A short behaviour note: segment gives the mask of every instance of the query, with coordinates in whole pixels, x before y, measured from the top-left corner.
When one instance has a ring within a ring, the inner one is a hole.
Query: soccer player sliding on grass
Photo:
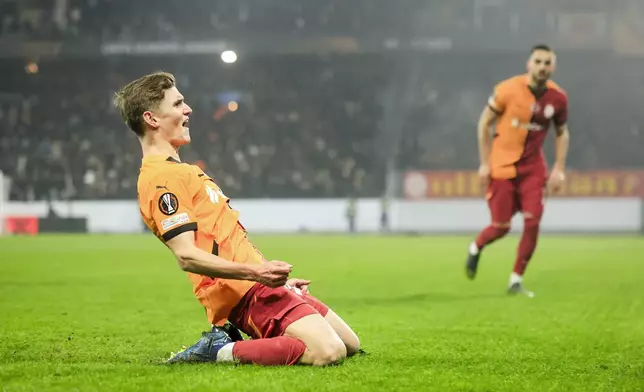
[[[569,133],[567,124],[568,100],[566,93],[549,78],[555,69],[556,55],[547,45],[538,45],[532,48],[527,64],[527,73],[507,79],[496,85],[494,91],[481,115],[478,125],[478,141],[480,157],[479,177],[487,190],[486,197],[491,215],[491,224],[479,233],[475,241],[470,244],[466,267],[466,273],[471,280],[475,278],[482,250],[488,245],[503,237],[509,232],[512,218],[519,210],[523,213],[524,227],[508,289],[511,294],[522,292],[532,296],[523,286],[523,276],[536,247],[544,205],[544,188],[548,186],[548,193],[557,192],[562,185],[569,142]],[[554,123],[556,134],[556,161],[549,178],[547,174],[547,166],[542,148],[550,123]],[[497,122],[495,135],[491,137],[491,124]]]
[[[213,329],[204,333],[196,344],[172,356],[168,362],[231,362],[264,365],[326,365],[336,363],[360,350],[359,339],[349,326],[335,313],[308,292],[308,280],[289,279],[292,266],[282,261],[267,261],[256,247],[249,241],[246,230],[238,220],[238,213],[228,205],[229,200],[212,178],[196,166],[180,162],[178,149],[190,142],[188,121],[192,111],[175,85],[175,78],[171,74],[159,72],[144,76],[131,82],[116,93],[115,104],[128,127],[138,136],[142,148],[143,156],[137,187],[141,215],[147,226],[173,253],[180,267],[188,274],[195,295],[204,308]],[[252,340],[243,340],[235,327],[250,336]]]

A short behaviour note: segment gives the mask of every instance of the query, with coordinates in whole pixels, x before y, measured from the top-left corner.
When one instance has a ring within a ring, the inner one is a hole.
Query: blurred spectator
[[[230,196],[255,197],[343,197],[351,192],[366,195],[379,193],[385,175],[373,149],[380,109],[374,100],[382,71],[381,66],[368,57],[325,59],[308,56],[266,56],[228,67],[216,63],[210,58],[121,59],[108,63],[101,60],[71,60],[39,63],[39,73],[30,74],[23,71],[16,62],[3,62],[3,71],[16,75],[13,79],[0,82],[5,98],[0,113],[0,147],[2,151],[1,170],[15,178],[11,195],[12,199],[77,198],[136,198],[136,181],[140,159],[140,148],[133,133],[127,129],[111,105],[112,93],[130,79],[160,68],[176,73],[180,88],[194,109],[190,124],[193,143],[181,151],[182,160],[199,164],[213,175]]]

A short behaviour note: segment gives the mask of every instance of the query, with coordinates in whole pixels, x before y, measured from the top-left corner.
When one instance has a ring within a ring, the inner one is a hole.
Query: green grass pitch
[[[644,238],[544,236],[526,276],[526,286],[536,292],[535,299],[504,294],[518,239],[512,236],[486,249],[477,281],[466,281],[463,264],[469,237],[300,236],[254,236],[254,241],[269,259],[285,260],[294,264],[294,276],[312,279],[311,291],[341,315],[357,332],[368,355],[348,359],[342,365],[324,368],[297,367],[275,368],[207,364],[171,366],[162,364],[171,351],[194,342],[207,326],[204,311],[192,296],[190,284],[166,248],[151,235],[129,236],[71,236],[0,237],[0,390],[5,391],[92,391],[96,390],[203,391],[427,391],[644,391]]]

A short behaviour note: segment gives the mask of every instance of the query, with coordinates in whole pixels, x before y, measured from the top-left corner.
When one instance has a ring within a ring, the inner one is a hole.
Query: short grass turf
[[[536,298],[506,296],[505,289],[514,258],[518,237],[509,237],[485,250],[477,280],[467,281],[463,264],[469,237],[293,236],[256,236],[252,238],[268,258],[289,261],[295,266],[293,276],[312,279],[311,291],[341,315],[357,332],[368,355],[351,358],[339,366],[323,368],[297,367],[270,368],[207,364],[170,366],[163,363],[171,351],[193,343],[207,326],[204,311],[192,296],[190,284],[169,253],[152,235],[0,237],[0,388],[4,391],[183,390],[270,391],[534,391],[644,391],[644,239],[640,237],[599,237],[543,236],[526,276],[526,285],[536,293]]]

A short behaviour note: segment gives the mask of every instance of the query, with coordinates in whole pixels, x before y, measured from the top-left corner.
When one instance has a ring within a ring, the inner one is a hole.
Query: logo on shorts
[[[177,212],[179,206],[179,202],[177,197],[173,193],[167,192],[160,196],[158,203],[159,210],[166,215],[171,215]]]

